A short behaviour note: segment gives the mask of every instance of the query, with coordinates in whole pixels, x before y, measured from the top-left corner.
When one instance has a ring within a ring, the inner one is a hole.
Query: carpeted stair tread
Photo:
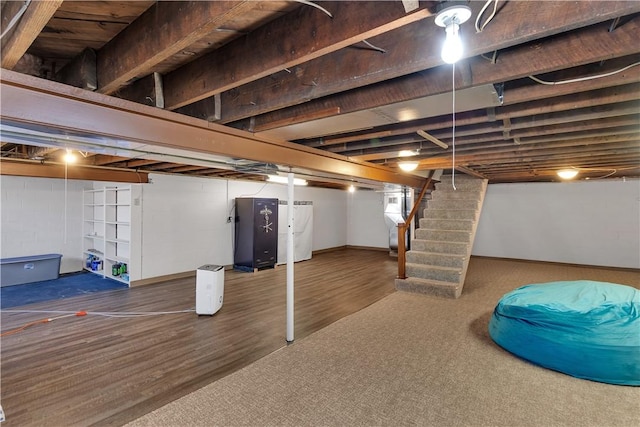
[[[411,251],[406,252],[406,262],[410,263],[445,267],[462,268],[464,264],[465,257],[463,255],[433,252],[411,250]]]
[[[462,245],[466,246],[467,244],[466,242],[454,241],[439,240],[425,239],[414,239],[413,242],[417,242],[434,243],[453,244],[458,245]],[[432,251],[424,251],[427,252],[434,252]],[[447,254],[445,253],[443,252],[443,254]]]
[[[477,210],[479,202],[479,200],[468,200],[458,199],[454,200],[448,199],[443,199],[435,200],[433,199],[428,202],[428,209],[432,208],[435,209],[466,209]]]
[[[429,280],[413,277],[405,279],[396,279],[395,283],[396,287],[396,290],[405,292],[418,293],[426,295],[431,295],[440,297],[455,298],[459,297],[461,290],[461,285],[456,283],[444,282],[436,280]]]
[[[451,200],[479,200],[480,196],[477,191],[463,191],[459,190],[455,191],[451,191],[437,192],[442,190],[437,190],[432,193],[432,200],[444,200],[442,199]]]
[[[424,210],[424,217],[430,219],[442,219],[463,220],[467,220],[472,221],[476,219],[477,209],[442,209],[428,208]]]
[[[407,252],[405,262],[407,279],[396,279],[396,286],[398,290],[456,298],[460,296],[466,275],[477,224],[486,191],[488,181],[464,176],[456,177],[456,190],[451,184],[451,176],[445,176],[443,180],[435,185],[435,189],[423,212],[424,216],[419,221],[419,226],[411,243],[411,251]]]
[[[416,239],[438,241],[445,241],[461,243],[469,243],[471,239],[471,232],[467,231],[451,230],[420,229],[416,229],[415,233]]]
[[[414,250],[428,252],[436,252],[450,254],[462,255],[466,255],[468,248],[468,243],[460,242],[456,242],[436,241],[415,239],[412,243],[412,249]]]
[[[472,231],[475,221],[471,220],[451,219],[429,218],[422,218],[419,220],[420,228],[433,229],[445,230],[458,231]]]
[[[412,263],[406,262],[406,272],[409,277],[440,281],[448,283],[459,283],[461,275],[462,269],[458,267],[450,267],[430,265]]]

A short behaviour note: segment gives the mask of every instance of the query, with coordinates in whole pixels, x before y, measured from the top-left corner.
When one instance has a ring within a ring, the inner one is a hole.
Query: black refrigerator
[[[278,227],[278,199],[264,198],[235,198],[235,234],[234,267],[236,269],[247,271],[275,266],[277,259]]]

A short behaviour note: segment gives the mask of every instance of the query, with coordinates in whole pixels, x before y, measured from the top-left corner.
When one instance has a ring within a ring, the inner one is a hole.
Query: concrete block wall
[[[1,228],[0,257],[4,258],[55,253],[62,254],[60,273],[64,273],[82,270],[83,261],[81,252],[82,190],[92,184],[87,182],[67,180],[65,194],[65,181],[60,179],[28,178],[2,175],[0,179],[1,198],[0,209]]]

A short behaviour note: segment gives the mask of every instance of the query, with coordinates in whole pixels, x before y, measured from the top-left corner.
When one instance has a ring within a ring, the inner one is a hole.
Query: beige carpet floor
[[[462,297],[454,300],[397,292],[372,305],[278,351],[247,367],[132,422],[128,426],[212,426],[387,426],[408,425],[433,426],[640,426],[640,387],[618,386],[583,380],[535,366],[512,355],[494,344],[487,332],[489,319],[497,300],[505,293],[524,284],[560,280],[591,279],[640,286],[640,272],[549,264],[473,258]]]

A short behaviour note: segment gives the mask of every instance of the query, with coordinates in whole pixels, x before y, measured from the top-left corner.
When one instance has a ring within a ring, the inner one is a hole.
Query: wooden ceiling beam
[[[103,168],[98,168],[82,165],[76,165],[68,166],[65,174],[65,165],[62,163],[45,163],[29,161],[19,161],[12,159],[3,159],[0,171],[2,175],[24,176],[35,177],[65,179],[97,181],[127,182],[132,183],[148,183],[148,174],[143,172]]]
[[[640,107],[640,103],[636,101],[628,101],[620,104],[620,109],[603,107],[602,108],[588,107],[568,113],[563,112],[535,115],[524,118],[517,123],[517,127],[512,127],[512,135],[521,139],[533,136],[543,136],[547,134],[567,133],[608,128],[612,126],[621,126],[626,125],[636,127],[640,124],[636,113]],[[389,147],[394,147],[393,150],[410,149],[420,148],[429,150],[431,147],[420,144],[421,140],[415,135],[411,134],[407,136],[400,136],[379,141],[373,147],[368,140],[339,145],[328,146],[327,151],[354,156],[354,151],[361,150],[358,154],[382,152],[389,152]],[[490,123],[484,128],[475,127],[466,133],[464,127],[457,127],[456,132],[458,145],[463,145],[467,143],[495,141],[512,141],[511,139],[505,140],[498,128],[493,128]],[[450,142],[451,129],[445,129],[440,132],[433,133],[445,142]],[[386,157],[364,156],[359,158],[367,161]],[[413,147],[403,147],[409,144],[417,145]],[[604,120],[610,120],[609,124]]]
[[[608,139],[610,138],[592,140],[592,145],[581,147],[580,152],[576,153],[575,147],[583,145],[578,143],[571,145],[565,143],[554,146],[547,144],[522,148],[518,147],[510,150],[497,150],[489,152],[456,155],[456,164],[467,165],[475,163],[487,163],[501,161],[513,161],[514,158],[518,158],[521,162],[532,161],[531,159],[545,159],[550,157],[555,158],[565,155],[572,159],[578,159],[582,157],[606,154],[610,155],[612,150],[626,150],[631,153],[635,153],[640,161],[640,150],[634,141],[637,141],[637,137],[633,140],[625,140],[619,141]],[[451,156],[439,156],[420,160],[420,164],[419,169],[436,169],[446,167],[450,167],[452,161]],[[620,142],[620,146],[614,144]]]
[[[640,61],[640,55],[630,55],[608,60],[604,62],[596,62],[588,64],[538,76],[547,81],[557,82],[566,80],[589,79],[570,83],[551,85],[543,85],[530,80],[529,84],[517,87],[511,87],[509,83],[505,83],[504,100],[504,105],[512,105],[551,97],[555,97],[606,88],[611,88],[638,82],[638,74],[640,67],[631,68],[623,72],[591,79],[587,78],[615,72]]]
[[[516,154],[532,150],[580,147],[581,151],[590,149],[592,147],[598,147],[603,144],[624,143],[632,143],[638,139],[638,128],[634,133],[618,135],[608,135],[597,137],[586,136],[565,140],[553,140],[541,142],[535,141],[528,143],[522,143],[519,145],[508,145],[488,146],[484,144],[479,144],[465,148],[460,147],[457,151],[457,155],[477,155],[481,156],[485,154],[490,155],[498,153],[509,153]]]
[[[528,146],[547,144],[551,147],[559,147],[566,146],[570,147],[583,145],[586,141],[590,141],[600,137],[607,137],[611,132],[596,133],[586,133],[579,135],[573,135],[569,134],[563,137],[533,138],[529,140],[523,140],[518,146],[511,142],[499,142],[490,144],[485,141],[477,143],[461,144],[456,145],[456,155],[475,153],[484,154],[482,153],[492,154],[498,152],[512,152],[520,147],[530,147]],[[405,149],[405,147],[398,147],[394,150],[375,149],[365,150],[361,150],[361,153],[351,152],[343,153],[352,158],[363,161],[371,161],[396,158],[400,149]],[[638,127],[632,127],[622,132],[617,133],[610,141],[635,141],[638,136]],[[423,158],[431,156],[436,157],[442,157],[442,150],[421,150],[419,157]],[[447,155],[451,155],[451,150],[449,150]],[[562,141],[568,141],[565,145]]]
[[[13,68],[38,36],[62,3],[62,0],[52,0],[48,1],[33,1],[29,3],[23,14],[16,23],[10,34],[9,33],[2,38],[0,52],[0,64],[2,68],[9,69]],[[3,16],[3,23],[5,19],[11,20],[14,16]],[[6,26],[3,26],[3,32]]]
[[[173,168],[173,167],[177,166],[177,164],[168,162],[159,162],[157,161],[152,164],[147,165],[143,166],[143,170],[148,171],[161,171]]]
[[[391,137],[415,132],[420,129],[427,130],[435,136],[440,137],[440,133],[444,132],[449,133],[452,125],[450,114],[385,127],[381,127],[373,131],[362,131],[344,135],[299,141],[307,146],[323,148],[336,144],[342,144],[350,142],[368,141],[373,138]],[[560,88],[569,87],[569,93],[584,94],[580,95],[588,104],[590,90],[594,88],[602,89],[599,85],[594,85],[590,82],[604,80],[602,79],[594,80],[559,86],[549,86],[537,84],[512,97],[512,89],[505,89],[505,103],[497,111],[518,111],[514,104],[521,104],[520,108],[529,108],[527,102],[546,98],[553,94],[549,92],[547,88]],[[497,132],[503,129],[502,125],[497,122],[487,122],[486,115],[475,112],[471,115],[467,114],[459,115],[457,122],[458,128],[457,135],[464,136],[466,131],[464,126],[481,125],[488,132],[493,131]],[[606,92],[615,92],[617,86],[637,82],[637,77],[635,73],[631,72],[621,78],[617,84],[613,84],[610,91],[602,90],[606,101],[609,94]],[[479,128],[471,128],[467,131],[472,134],[476,134]],[[509,123],[511,136],[517,135]],[[510,117],[501,113],[500,119],[504,120]],[[563,95],[568,94],[563,90],[558,89],[558,94]],[[544,106],[544,103],[538,103],[538,107]],[[532,98],[525,98],[524,93]],[[575,108],[569,104],[569,108]],[[510,105],[512,109],[506,108]]]
[[[149,151],[155,146],[160,153],[162,147],[183,150],[193,153],[204,153],[277,164],[285,166],[404,185],[419,188],[425,179],[415,175],[402,173],[379,165],[355,161],[342,156],[288,142],[258,137],[252,134],[174,113],[79,89],[6,70],[0,76],[0,89],[2,93],[0,115],[3,121],[24,126],[34,126],[83,135],[97,135],[131,143],[148,145],[144,149]]]
[[[600,130],[593,130],[589,131],[579,130],[563,133],[559,132],[551,135],[533,135],[519,138],[519,143],[517,144],[511,139],[504,140],[501,136],[489,135],[482,137],[469,137],[456,139],[456,146],[459,151],[471,149],[477,147],[487,148],[506,147],[512,147],[516,145],[530,144],[534,143],[557,142],[567,140],[573,140],[579,138],[585,138],[605,136],[613,134],[618,136],[637,133],[639,128],[637,125],[630,125],[625,127],[611,128]],[[431,152],[438,154],[438,150],[427,150]],[[340,154],[349,155],[348,151]],[[364,151],[373,153],[376,151]]]
[[[640,151],[636,144],[637,136],[633,138],[599,138],[593,141],[594,143],[588,146],[584,144],[585,140],[578,140],[570,142],[539,144],[532,145],[525,147],[516,146],[509,148],[508,147],[489,150],[461,151],[456,154],[456,163],[467,164],[486,164],[498,162],[501,164],[510,163],[518,164],[528,160],[534,155],[554,158],[567,157],[578,157],[584,154],[597,151],[602,152],[614,150],[627,150],[640,155]],[[453,157],[449,154],[417,159],[421,165],[426,165],[430,167],[440,166],[451,162]],[[575,148],[580,148],[577,153]]]
[[[604,118],[626,116],[632,114],[636,114],[640,109],[640,101],[636,100],[614,104],[600,105],[573,110],[568,110],[557,112],[540,114],[512,119],[512,131],[518,129],[552,125],[560,123],[579,122]]]
[[[590,131],[609,128],[633,126],[640,127],[640,115],[636,114],[627,115],[602,118],[598,118],[591,120],[585,120],[578,123],[574,122],[569,122],[546,126],[538,126],[530,128],[522,128],[515,132],[512,131],[511,136],[520,138],[533,137],[531,136],[542,137],[560,133],[566,133],[582,131]]]
[[[84,163],[88,165],[103,166],[126,161],[128,158],[120,156],[109,155],[97,154],[86,159]]]
[[[449,133],[452,125],[450,114],[385,127],[381,127],[373,131],[362,131],[344,135],[299,141],[310,147],[325,148],[332,145],[353,142],[367,141],[371,139],[397,136],[415,132],[420,129],[427,130],[435,136],[441,138],[445,137],[441,133]],[[558,95],[564,95],[568,93],[585,94],[580,96],[588,101],[591,89],[602,89],[601,85],[594,85],[590,82],[600,81],[604,79],[594,80],[565,85],[549,86],[537,84],[532,86],[528,86],[526,90],[515,89],[516,95],[512,97],[512,89],[505,89],[505,102],[502,107],[498,107],[498,112],[507,111],[519,111],[517,105],[522,103],[521,108],[528,108],[527,102],[549,98],[555,92],[549,92],[548,88],[563,88],[567,87],[571,90],[558,89]],[[457,122],[457,128],[456,135],[463,136],[467,133],[475,135],[478,131],[483,132],[502,132],[504,126],[498,122],[487,122],[487,116],[476,112],[471,115],[459,115]],[[637,75],[628,72],[629,77],[623,76],[617,83],[610,86],[611,90],[604,90],[600,93],[605,94],[604,101],[608,99],[609,92],[617,91],[616,87],[630,83],[634,83],[638,81]],[[514,132],[508,115],[500,115],[501,120],[509,119],[510,136],[517,136],[518,132]],[[523,96],[526,92],[530,99]],[[543,102],[537,107],[545,106]],[[574,108],[569,103],[570,109]],[[512,110],[506,108],[512,106]],[[521,114],[515,112],[516,116]]]
[[[97,70],[99,85],[98,92],[106,94],[111,94],[129,81],[150,74],[154,66],[191,45],[227,22],[256,7],[256,1],[235,1],[157,2],[115,37],[98,52],[97,63]]]
[[[125,161],[126,167],[131,168],[150,167],[148,166],[158,164],[162,163],[162,162],[158,160],[148,159],[128,159]]]
[[[487,176],[471,168],[464,166],[456,166],[456,168],[455,169],[466,174],[482,179],[487,179]]]
[[[206,55],[176,70],[166,74],[164,79],[166,108],[172,110],[275,73],[282,72],[286,69],[380,34],[422,19],[431,15],[426,6],[435,2],[426,2],[417,10],[407,14],[399,2],[355,2],[335,1],[323,3],[323,7],[332,12],[333,18],[313,7],[301,7]],[[247,55],[248,48],[251,53]]]
[[[193,166],[187,165],[185,166],[176,164],[170,171],[170,172],[175,173],[179,173],[195,171],[200,170],[207,170],[211,169],[209,167],[199,166]]]
[[[62,69],[55,74],[54,80],[73,86],[92,91],[98,87],[97,78],[96,51],[90,48],[86,48],[70,62],[65,65]]]
[[[637,54],[640,50],[636,42],[637,35],[640,31],[640,23],[636,18],[613,32],[608,32],[608,25],[604,23],[576,30],[557,37],[542,40],[533,47],[528,45],[511,48],[501,53],[497,63],[493,64],[480,57],[467,59],[471,68],[472,81],[469,86],[498,83],[524,77],[597,62],[613,58]],[[437,67],[388,81],[311,101],[270,112],[256,108],[260,105],[252,106],[251,113],[255,131],[269,130],[271,122],[281,122],[289,118],[291,124],[302,122],[294,118],[312,115],[317,110],[325,110],[330,107],[339,108],[342,114],[379,107],[383,105],[449,92],[452,88],[451,70],[447,67]],[[225,103],[223,93],[223,122],[225,114],[230,115],[229,105]],[[578,91],[585,82],[568,85]],[[461,80],[457,78],[456,90],[468,87],[462,85]],[[237,128],[247,127],[245,122],[232,123]],[[304,94],[298,94],[297,103],[302,99],[310,99]],[[509,92],[504,95],[505,105],[510,103]],[[508,2],[520,4],[527,3],[540,5],[535,2]],[[240,120],[244,114],[237,114],[234,120]]]
[[[590,131],[610,128],[630,126],[640,126],[640,115],[636,114],[618,116],[603,118],[598,118],[590,120],[582,120],[578,122],[569,122],[546,126],[541,127],[537,126],[529,128],[521,128],[516,132],[510,130],[510,137],[505,139],[503,134],[501,137],[506,141],[513,141],[514,138],[524,138],[534,136],[541,136],[582,131]],[[496,122],[491,122],[478,125],[456,127],[456,140],[461,141],[466,140],[463,138],[473,136],[478,137],[478,141],[483,139],[482,135],[490,135],[494,138],[499,136],[503,126]],[[414,143],[420,139],[413,138],[402,140],[404,133],[396,137],[399,142],[391,138],[389,138],[379,141],[385,145],[393,145],[409,143]],[[349,145],[344,148],[337,148],[329,147],[328,151],[340,153],[347,149],[360,148],[366,148],[371,145],[369,141],[356,140],[356,146]],[[451,128],[443,128],[429,132],[445,141],[450,141],[451,133]]]
[[[507,106],[496,107],[496,119],[500,120],[507,119],[513,120],[514,118],[539,114],[546,114],[574,109],[612,104],[636,100],[640,99],[640,83],[633,83],[625,85],[605,88],[584,92],[580,92],[572,94],[525,102]]]
[[[637,154],[621,154],[610,158],[616,162],[614,165],[609,162],[609,156],[606,158],[590,158],[579,163],[581,168],[601,168],[622,169],[639,169],[640,165],[629,164],[631,160],[637,159]],[[513,163],[502,163],[498,165],[474,165],[474,169],[484,173],[489,173],[494,174],[499,173],[521,171],[531,168],[533,164]],[[567,165],[566,160],[560,158],[543,161],[536,161],[535,166],[537,169],[552,168],[557,170],[560,167],[565,167],[572,166],[571,164]]]

